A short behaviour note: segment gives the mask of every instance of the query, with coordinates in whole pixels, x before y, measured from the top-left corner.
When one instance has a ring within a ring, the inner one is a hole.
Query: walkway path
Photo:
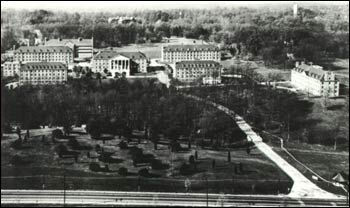
[[[292,179],[294,183],[291,192],[287,195],[291,197],[314,198],[344,198],[344,196],[336,195],[323,190],[317,186],[309,180],[301,173],[295,168],[287,162],[280,156],[272,150],[272,148],[262,141],[262,138],[253,131],[250,125],[245,122],[242,117],[238,115],[233,111],[223,106],[207,100],[191,95],[183,95],[186,97],[191,98],[198,101],[205,102],[210,105],[215,107],[220,110],[224,112],[235,120],[240,129],[246,133],[248,140],[252,141],[258,149],[262,152]]]

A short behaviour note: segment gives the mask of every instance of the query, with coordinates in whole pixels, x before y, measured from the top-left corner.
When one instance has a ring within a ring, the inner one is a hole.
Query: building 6
[[[20,67],[21,66],[20,62],[4,62],[6,63],[2,64],[2,76],[7,77],[12,77],[16,75],[19,75]]]
[[[23,46],[14,51],[14,60],[18,62],[43,62],[41,61],[50,62],[60,62],[65,64],[72,63],[73,61],[73,52],[69,47],[63,46],[54,46],[50,47],[40,46]]]
[[[171,45],[167,46],[163,46],[162,49],[161,58],[162,62],[175,63],[179,61],[198,60],[211,60],[219,62],[221,58],[220,52],[218,47],[213,45]]]
[[[291,82],[295,87],[313,95],[318,96],[323,96],[332,97],[339,96],[339,87],[340,85],[338,80],[336,80],[334,73],[329,71],[324,71],[322,67],[320,66],[310,64],[310,65],[303,63],[299,64],[299,62],[296,62],[296,66],[291,72]]]
[[[101,51],[93,57],[92,62],[92,70],[97,73],[97,72],[102,73],[108,71],[115,75],[115,73],[125,72],[129,76],[134,73],[139,72],[147,72],[148,61],[146,55],[140,52],[124,52],[120,53],[115,51],[109,50]],[[127,64],[123,64],[123,60],[127,60]],[[115,62],[119,60],[122,62]],[[119,64],[121,64],[120,66],[119,68]],[[118,69],[122,69],[121,71]]]
[[[93,56],[93,38],[89,39],[77,38],[79,39],[64,39],[58,38],[60,39],[54,39],[46,40],[44,44],[46,45],[44,46],[66,46],[72,49],[73,50],[74,58],[82,58],[80,59],[88,58],[92,58]]]
[[[212,61],[182,61],[176,63],[173,75],[177,79],[184,82],[193,82],[199,79],[204,79],[200,81],[202,81],[206,80],[207,83],[218,83],[220,79],[221,73],[221,66],[218,62]]]
[[[19,80],[19,84],[22,85],[28,84],[33,85],[40,85],[57,84],[61,84],[66,82],[67,80],[67,66],[64,64],[60,62],[31,62],[25,64],[21,66]]]

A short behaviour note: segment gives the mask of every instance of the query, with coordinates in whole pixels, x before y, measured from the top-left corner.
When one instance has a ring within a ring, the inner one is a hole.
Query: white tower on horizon
[[[294,2],[293,9],[293,17],[296,18],[298,14],[298,5],[295,3]]]

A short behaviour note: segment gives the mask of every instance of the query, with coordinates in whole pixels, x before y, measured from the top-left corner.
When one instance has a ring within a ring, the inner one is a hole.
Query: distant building
[[[6,61],[13,62],[14,60],[14,51],[16,50],[6,50],[5,53],[1,54],[1,61],[2,63]]]
[[[66,46],[52,46],[48,47],[42,46],[23,46],[14,51],[14,61],[21,62],[44,62],[42,61],[51,62],[59,62],[64,63],[68,65],[68,64],[73,62],[73,50]]]
[[[5,77],[12,77],[16,75],[19,75],[20,68],[21,66],[20,62],[8,62],[8,61],[2,64],[2,75]]]
[[[72,49],[74,54],[74,58],[81,58],[79,59],[92,58],[93,56],[93,38],[89,39],[77,38],[79,39],[65,39],[57,38],[59,39],[54,39],[46,40],[44,43],[45,46],[66,46]]]
[[[218,62],[205,60],[207,61],[182,61],[178,62],[175,64],[175,68],[173,74],[174,78],[184,82],[193,82],[199,79],[201,79],[206,83],[216,83],[220,80],[221,74],[221,66]]]
[[[27,85],[25,84],[34,85],[43,85],[58,84],[62,84],[66,82],[67,80],[67,66],[64,64],[60,62],[31,62],[25,64],[21,66],[19,80],[19,84],[22,85]]]
[[[181,61],[207,60],[210,60],[219,62],[221,58],[219,47],[218,47],[214,45],[169,45],[167,46],[163,46],[162,48],[161,55],[161,59],[163,62],[174,63]]]
[[[108,23],[113,23],[124,24],[128,24],[134,22],[136,22],[136,19],[133,17],[112,17],[108,18]]]
[[[310,64],[310,65],[303,63],[296,62],[296,66],[291,72],[291,84],[295,86],[295,87],[313,95],[318,96],[325,96],[332,97],[339,96],[339,88],[340,84],[338,80],[336,80],[334,73],[329,71],[324,71],[322,67],[320,66]]]
[[[293,16],[295,19],[298,15],[298,5],[295,3],[293,6]]]
[[[112,61],[110,60],[115,60],[116,57],[120,57],[119,58],[123,57],[128,58],[128,59],[130,63],[131,64],[126,66],[130,66],[130,71],[129,75],[133,73],[140,72],[147,72],[148,60],[144,53],[138,52],[119,52],[111,50],[107,50],[105,51],[101,51],[94,56],[92,60],[92,70],[95,72],[99,72],[101,73],[107,70],[111,72],[117,72],[115,68],[113,68],[112,67]],[[117,65],[113,65],[115,67]]]

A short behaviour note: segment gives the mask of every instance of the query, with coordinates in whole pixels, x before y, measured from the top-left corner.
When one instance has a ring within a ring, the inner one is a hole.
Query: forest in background
[[[220,43],[224,46],[230,47],[234,44],[238,44],[235,48],[241,55],[264,60],[265,64],[280,64],[286,61],[286,53],[292,53],[295,57],[318,63],[334,58],[348,58],[349,50],[349,6],[335,6],[317,5],[319,6],[298,7],[298,17],[294,18],[291,6],[282,6],[278,8],[247,8],[243,7],[237,8],[193,9],[147,10],[128,13],[109,13],[105,12],[95,13],[83,13],[55,12],[43,10],[28,11],[24,10],[2,10],[1,15],[1,53],[15,45],[19,46],[18,39],[36,36],[33,31],[39,28],[44,38],[89,38],[94,37],[94,47],[99,48],[120,46],[127,44],[151,42],[159,42],[165,37],[173,36],[200,39],[211,42]],[[129,16],[136,18],[136,22],[126,24],[108,23],[108,17]]]

